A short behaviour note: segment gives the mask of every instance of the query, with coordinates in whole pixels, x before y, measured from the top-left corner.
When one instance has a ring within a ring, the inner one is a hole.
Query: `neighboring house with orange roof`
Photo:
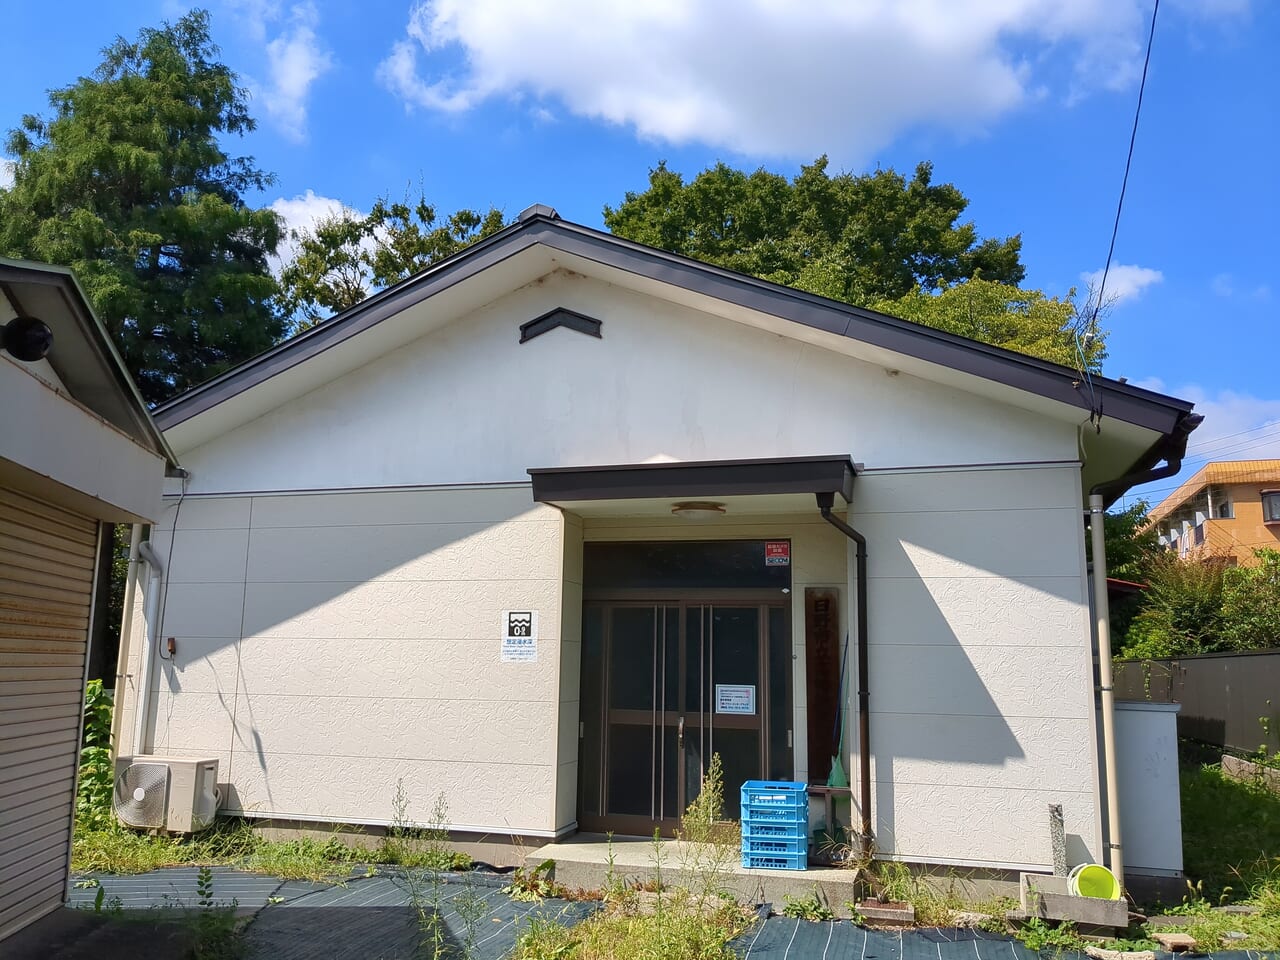
[[[1150,512],[1149,523],[1157,530],[1161,544],[1184,556],[1224,556],[1243,566],[1256,565],[1255,551],[1264,547],[1280,548],[1280,459],[1210,462],[1200,469]]]

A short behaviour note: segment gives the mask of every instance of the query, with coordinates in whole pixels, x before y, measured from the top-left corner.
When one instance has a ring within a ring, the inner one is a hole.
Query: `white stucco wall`
[[[192,471],[192,493],[524,481],[528,467],[640,462],[660,457],[691,460],[852,453],[855,459],[876,466],[1078,459],[1075,427],[992,401],[723,319],[624,291],[597,281],[557,275],[500,299],[484,309],[193,450],[179,450],[184,466]],[[560,328],[520,345],[518,325],[562,305],[603,320],[602,340]]]
[[[525,471],[532,466],[849,453],[864,466],[848,516],[869,540],[873,750],[877,845],[889,857],[996,866],[1048,864],[1047,804],[1063,803],[1078,855],[1100,856],[1076,427],[739,324],[579,278],[557,274],[180,456],[192,475],[180,517],[162,634],[178,637],[179,656],[157,670],[156,752],[218,755],[247,813],[361,822],[387,821],[396,779],[403,776],[417,816],[444,790],[456,828],[546,834],[572,824],[575,800],[583,540],[722,535],[793,539],[796,758],[805,763],[803,586],[838,586],[844,623],[852,620],[853,568],[849,546],[814,513],[727,519],[715,528],[627,518],[580,520],[532,503]],[[498,613],[526,605],[541,613],[539,662],[531,666],[498,663]],[[561,329],[519,345],[517,326],[558,305],[602,319],[602,340]]]
[[[981,865],[1050,866],[1047,805],[1063,804],[1072,862],[1101,857],[1092,677],[1078,470],[1050,467],[913,473],[868,473],[857,479],[850,520],[868,539],[871,718],[876,835],[879,852],[899,858]]]
[[[391,821],[397,780],[403,779],[411,818],[425,820],[438,793],[446,795],[454,828],[546,835],[555,829],[563,545],[559,512],[533,503],[527,488],[185,499],[178,519],[161,637],[176,637],[176,657],[159,664],[152,678],[155,698],[153,748],[157,754],[216,756],[221,778],[235,786],[229,809],[262,816],[374,823]],[[509,608],[538,610],[540,635],[537,663],[504,663],[499,660],[500,614]],[[161,557],[167,557],[175,504],[171,501],[154,539]]]

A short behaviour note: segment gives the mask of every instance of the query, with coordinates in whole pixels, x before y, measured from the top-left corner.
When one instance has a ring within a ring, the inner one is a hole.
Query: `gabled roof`
[[[560,219],[553,210],[540,206],[528,209],[516,223],[202,385],[156,408],[155,415],[163,430],[174,427],[421,302],[537,245],[798,324],[995,382],[1089,412],[1090,395],[1076,370],[925,326],[723,269]],[[1191,411],[1193,404],[1111,379],[1094,376],[1091,389],[1105,416],[1168,436]]]
[[[69,394],[78,402],[175,467],[177,460],[155,422],[104,325],[93,311],[83,291],[69,268],[36,262],[0,257],[0,290],[20,315],[32,316],[44,322],[53,331],[53,345],[46,359]]]
[[[1245,460],[1212,462],[1205,465],[1150,511],[1146,522],[1155,523],[1166,517],[1209,486],[1237,484],[1270,483],[1280,486],[1280,459],[1264,460]]]

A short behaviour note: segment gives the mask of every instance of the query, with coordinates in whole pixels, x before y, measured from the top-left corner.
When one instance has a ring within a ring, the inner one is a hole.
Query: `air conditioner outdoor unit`
[[[121,756],[116,760],[113,805],[116,816],[127,826],[178,833],[194,833],[212,824],[220,801],[217,785],[218,765],[217,759],[157,756]]]

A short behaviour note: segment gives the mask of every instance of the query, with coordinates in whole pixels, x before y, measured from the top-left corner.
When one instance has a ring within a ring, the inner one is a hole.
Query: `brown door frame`
[[[790,612],[791,595],[778,596],[777,590],[710,589],[614,590],[587,592],[584,596],[584,608],[600,607],[603,632],[600,677],[581,676],[580,682],[600,683],[600,716],[582,721],[598,723],[600,732],[599,783],[580,783],[579,798],[594,789],[599,814],[578,813],[580,830],[650,837],[656,827],[668,836],[677,829],[687,791],[683,742],[677,738],[676,777],[676,810],[649,817],[608,813],[608,788],[610,769],[609,733],[615,714],[637,714],[617,720],[641,725],[646,714],[657,738],[651,761],[650,795],[660,806],[665,770],[657,755],[665,748],[667,728],[677,727],[690,710],[672,710],[655,702],[650,711],[612,710],[609,703],[612,651],[612,610],[618,608],[653,608],[655,659],[663,656],[658,644],[671,641],[665,635],[665,610],[678,608],[678,697],[685,695],[689,662],[688,611],[692,608],[757,608],[757,672],[759,677],[755,723],[726,714],[715,718],[713,702],[697,712],[696,728],[747,728],[759,731],[759,762],[763,777],[771,770],[772,693],[775,683],[782,683],[786,693],[784,710],[793,714],[792,657],[788,657],[784,678],[769,675],[771,607]],[[786,649],[791,649],[791,617],[783,617]],[[789,737],[787,748],[794,769],[794,739]],[[654,684],[660,678],[655,667]]]

